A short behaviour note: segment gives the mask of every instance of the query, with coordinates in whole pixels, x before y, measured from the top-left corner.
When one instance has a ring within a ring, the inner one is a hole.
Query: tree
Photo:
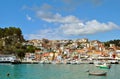
[[[1,39],[4,35],[4,29],[0,28],[0,37]]]
[[[27,46],[26,52],[34,53],[36,48],[35,46],[34,46],[31,45]]]
[[[104,44],[106,48],[107,47],[108,48],[110,44],[109,42],[105,42]]]
[[[105,46],[109,47],[110,44],[116,44],[114,45],[120,47],[120,40],[118,39],[116,40],[112,40],[105,42],[104,41]]]
[[[12,27],[8,27],[4,28],[0,28],[0,48],[3,53],[7,52],[8,54],[12,53],[15,49],[21,49],[22,43],[23,42],[25,41],[23,37],[22,32],[20,28]]]
[[[17,57],[21,59],[22,60],[25,56],[25,51],[21,49],[19,49],[15,51],[17,52],[16,53]]]

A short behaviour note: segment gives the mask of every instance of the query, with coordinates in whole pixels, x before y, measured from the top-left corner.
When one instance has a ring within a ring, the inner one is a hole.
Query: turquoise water
[[[111,69],[100,69],[91,64],[87,64],[73,65],[55,64],[21,64],[17,65],[5,64],[0,64],[0,79],[120,79],[120,64],[118,65],[112,65]],[[102,71],[100,70],[107,72],[107,76],[92,76],[88,75],[88,72],[86,72],[87,70],[94,71],[99,71],[97,70]],[[10,73],[10,76],[6,76],[7,73]]]

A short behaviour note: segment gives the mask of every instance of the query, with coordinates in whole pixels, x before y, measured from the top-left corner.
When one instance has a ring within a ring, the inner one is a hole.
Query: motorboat
[[[104,62],[97,62],[95,63],[94,63],[96,67],[104,68],[109,69],[111,68],[111,64],[108,64]]]

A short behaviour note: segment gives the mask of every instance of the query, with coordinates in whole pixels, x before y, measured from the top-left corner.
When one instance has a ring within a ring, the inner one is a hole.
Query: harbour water
[[[101,69],[96,67],[92,64],[84,64],[76,65],[66,64],[68,65],[62,64],[20,64],[16,65],[8,64],[0,64],[0,79],[120,79],[120,64],[112,64],[112,65],[111,69]],[[107,75],[105,76],[91,76],[87,74],[89,73],[85,71],[89,71],[87,70],[94,71],[103,71],[107,72]],[[7,74],[8,73],[11,75],[7,76]]]

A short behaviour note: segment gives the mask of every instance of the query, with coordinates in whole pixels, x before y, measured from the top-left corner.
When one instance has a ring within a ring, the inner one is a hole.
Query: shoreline
[[[94,64],[94,61],[86,61],[72,62],[65,62],[51,61],[46,61],[48,62],[42,61],[24,61],[20,62],[22,61],[14,62],[8,62],[2,61],[4,62],[0,62],[0,64],[79,64],[77,65],[84,64]],[[120,64],[120,61],[116,62],[106,62],[104,63],[113,64]]]

